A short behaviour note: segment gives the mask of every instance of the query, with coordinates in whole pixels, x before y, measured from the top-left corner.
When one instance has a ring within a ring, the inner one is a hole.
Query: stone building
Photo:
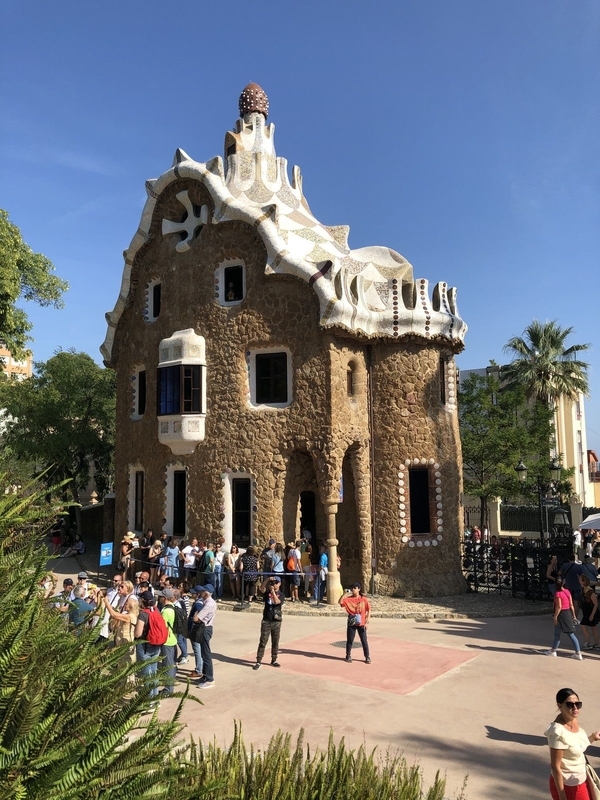
[[[171,169],[145,184],[148,197],[138,229],[126,254],[121,290],[101,349],[106,363],[117,371],[116,533],[147,528],[182,535],[224,535],[227,544],[295,539],[306,526],[329,549],[328,597],[334,603],[341,588],[335,554],[341,554],[343,585],[358,579],[384,593],[434,595],[463,591],[459,556],[461,457],[457,419],[455,354],[462,349],[466,327],[456,308],[456,291],[439,282],[430,295],[426,279],[414,279],[411,265],[400,254],[381,246],[350,250],[347,226],[325,226],[313,216],[303,193],[300,171],[295,167],[289,180],[286,159],[275,156],[273,124],[267,125],[268,99],[260,87],[250,83],[239,98],[240,119],[225,137],[225,155],[200,164],[178,149]]]

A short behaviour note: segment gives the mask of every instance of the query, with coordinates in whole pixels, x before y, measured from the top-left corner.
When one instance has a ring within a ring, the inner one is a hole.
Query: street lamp
[[[538,475],[536,480],[538,497],[540,540],[543,545],[544,537],[543,498],[549,491],[555,489],[555,483],[560,480],[561,472],[561,465],[555,457],[548,468],[550,473],[550,483],[544,483]],[[519,482],[523,485],[527,484],[528,469],[521,458],[515,469]]]

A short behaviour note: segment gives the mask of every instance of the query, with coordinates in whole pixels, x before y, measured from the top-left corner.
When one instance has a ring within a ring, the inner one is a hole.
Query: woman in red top
[[[555,585],[556,589],[554,600],[554,609],[553,613],[554,627],[554,638],[551,650],[545,652],[545,655],[556,657],[562,633],[566,633],[569,637],[574,645],[575,651],[571,658],[579,660],[583,659],[580,649],[579,642],[575,634],[574,629],[577,619],[576,617],[571,594],[564,586],[563,580],[561,576],[557,576]]]
[[[351,652],[356,633],[358,633],[363,649],[366,664],[370,664],[371,662],[367,637],[367,627],[370,616],[370,605],[368,600],[362,593],[362,589],[360,583],[354,583],[339,600],[339,604],[348,613],[348,618],[346,648],[346,653],[345,662],[352,662]]]

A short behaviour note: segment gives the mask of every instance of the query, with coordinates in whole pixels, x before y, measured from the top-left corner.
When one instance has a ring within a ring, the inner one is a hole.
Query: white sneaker
[[[543,655],[548,656],[557,657],[557,652],[558,651],[554,650],[543,651]]]
[[[577,653],[575,653],[570,656],[571,659],[578,660],[583,660],[583,656],[581,652]]]
[[[189,663],[189,658],[187,657],[181,657],[178,661],[179,664],[185,664]]]

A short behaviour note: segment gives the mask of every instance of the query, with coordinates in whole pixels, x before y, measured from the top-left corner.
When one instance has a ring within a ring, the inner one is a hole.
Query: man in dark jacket
[[[273,576],[266,580],[261,588],[264,594],[264,606],[260,638],[254,670],[259,670],[269,638],[271,638],[271,665],[275,667],[281,667],[277,660],[279,645],[282,616],[282,606],[285,601],[284,595],[281,589],[281,577]]]

